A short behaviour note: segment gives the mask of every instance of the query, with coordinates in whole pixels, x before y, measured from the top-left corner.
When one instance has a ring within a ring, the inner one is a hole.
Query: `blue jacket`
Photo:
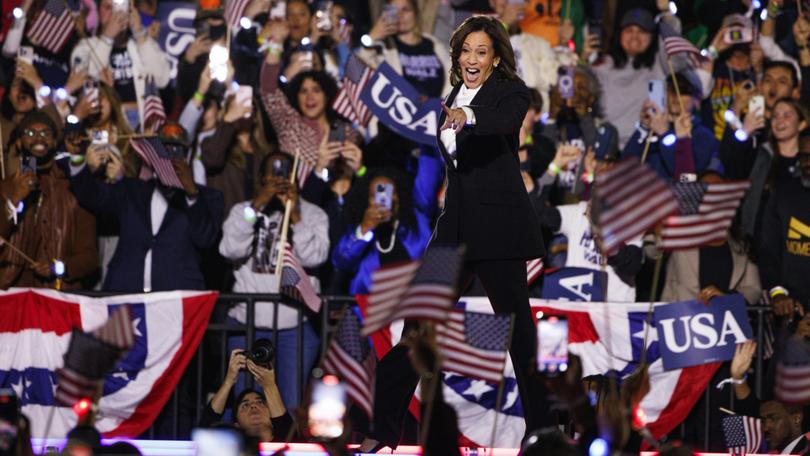
[[[400,225],[396,234],[402,242],[411,259],[419,259],[423,254],[432,235],[431,226],[437,210],[437,194],[441,181],[443,164],[435,151],[423,148],[419,160],[417,174],[415,178],[413,193],[417,224],[416,230],[410,230]],[[375,246],[375,239],[368,241],[356,238],[355,233],[358,225],[351,225],[335,247],[332,256],[332,263],[336,268],[354,274],[349,288],[350,294],[368,294],[371,287],[371,275],[380,265],[379,254]]]
[[[719,161],[719,142],[711,131],[700,123],[699,119],[693,116],[692,140],[692,149],[697,175],[708,169],[723,171]],[[675,158],[677,145],[679,140],[668,146],[662,144],[662,138],[675,133],[672,128],[656,141],[650,143],[649,149],[645,163],[653,169],[659,176],[667,181],[673,181],[675,177]],[[644,132],[638,127],[625,146],[622,157],[633,156],[642,157],[648,132]]]
[[[151,291],[184,290],[198,290],[205,289],[200,263],[200,250],[216,245],[221,228],[224,204],[222,194],[218,191],[200,186],[198,199],[189,207],[183,192],[179,191],[168,202],[168,207],[157,235],[152,236],[151,221],[151,203],[155,180],[145,181],[133,178],[126,178],[114,184],[102,183],[91,175],[86,165],[80,172],[71,177],[71,188],[80,204],[91,212],[116,218],[120,226],[120,237],[115,253],[109,264],[103,290],[121,292],[143,292],[145,254],[152,248],[152,268]]]

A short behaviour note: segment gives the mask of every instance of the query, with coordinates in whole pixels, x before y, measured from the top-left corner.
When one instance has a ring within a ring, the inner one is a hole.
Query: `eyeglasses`
[[[44,139],[45,138],[49,138],[52,134],[52,133],[49,129],[37,130],[27,129],[22,133],[26,136],[30,138],[37,136]]]

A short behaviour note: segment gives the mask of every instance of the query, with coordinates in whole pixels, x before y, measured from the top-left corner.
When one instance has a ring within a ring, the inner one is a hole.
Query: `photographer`
[[[287,412],[275,381],[275,372],[271,365],[261,365],[248,358],[243,350],[236,349],[231,351],[227,372],[222,384],[204,410],[200,422],[200,427],[209,427],[221,421],[223,417],[229,396],[241,373],[250,374],[262,388],[263,396],[253,389],[247,389],[240,392],[233,404],[233,415],[235,424],[251,437],[255,437],[264,442],[285,441],[290,428],[295,424]]]
[[[147,76],[152,76],[158,89],[166,87],[170,81],[170,67],[166,55],[160,48],[158,44],[149,34],[149,30],[142,25],[139,11],[129,4],[128,0],[102,0],[99,7],[100,33],[96,36],[82,39],[74,49],[71,58],[72,70],[86,68],[89,77],[98,80],[104,80],[117,91],[122,101],[124,111],[130,126],[143,125],[144,95]]]
[[[282,248],[279,241],[286,201],[292,200],[288,241],[302,266],[308,268],[320,267],[326,260],[329,252],[328,218],[320,208],[299,198],[296,187],[289,182],[291,159],[287,155],[276,153],[267,156],[259,166],[262,186],[253,199],[233,205],[223,227],[223,237],[219,247],[220,254],[234,263],[236,282],[232,291],[248,293],[279,293],[279,285],[276,274],[278,249]],[[314,364],[319,346],[318,337],[305,318],[303,326],[303,347],[298,347],[298,311],[293,308],[279,303],[278,315],[274,315],[274,306],[267,301],[255,305],[255,322],[258,337],[273,338],[273,330],[278,332],[278,345],[279,388],[286,405],[292,408],[298,404],[297,363],[297,349],[304,351],[304,371],[306,375]],[[240,325],[246,322],[246,304],[239,303],[229,311],[229,317]],[[230,348],[245,347],[244,336],[230,336],[228,343]],[[320,288],[317,279],[312,279],[316,292]]]

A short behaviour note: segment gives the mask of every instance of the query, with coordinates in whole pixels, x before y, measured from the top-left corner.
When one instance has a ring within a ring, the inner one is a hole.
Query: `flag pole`
[[[647,345],[650,329],[652,326],[652,319],[654,308],[654,303],[657,298],[657,289],[660,278],[663,260],[663,255],[659,247],[660,245],[660,224],[656,229],[655,237],[656,241],[656,252],[657,250],[656,260],[650,293],[650,298],[647,313],[645,320],[646,324],[644,328],[644,337],[639,366],[643,367],[646,362],[647,349]]]
[[[421,417],[421,426],[419,444],[422,450],[422,454],[425,454],[425,450],[432,416],[437,388],[441,387],[440,380],[440,360],[436,357],[433,368],[431,372],[423,376],[423,379],[428,379],[425,397],[425,405],[424,412]],[[435,332],[434,323],[430,322],[424,322],[428,330],[428,337],[435,341]]]
[[[15,246],[5,238],[2,236],[0,236],[0,245],[4,245],[10,248],[14,252],[21,256],[24,260],[32,265],[36,263],[32,258],[27,255],[21,250]]]
[[[293,201],[288,196],[285,206],[285,211],[278,245],[279,249],[277,256],[275,275],[277,282],[280,286],[281,273],[283,268],[283,260],[287,242],[290,218],[292,210]],[[294,186],[299,162],[300,154],[299,150],[296,148],[291,174],[289,178],[290,183]]]
[[[2,133],[2,128],[0,128],[0,179],[5,180],[5,153],[4,149],[5,143]]]
[[[498,417],[502,404],[504,387],[505,387],[504,377],[502,374],[496,393],[495,410],[494,421],[489,442],[490,454],[493,454],[494,450],[495,438],[498,425]],[[511,346],[512,339],[513,335],[515,315],[511,313],[510,320],[510,324],[506,342],[507,351]]]
[[[641,158],[641,164],[645,163],[648,152],[650,147],[652,135],[652,130],[650,127],[650,131],[647,132],[647,138],[646,136],[645,144]]]
[[[669,55],[667,55],[667,62],[673,84],[674,89],[676,93],[681,110],[681,114],[685,114],[686,110],[683,101],[681,97],[681,93],[678,85],[676,75]],[[691,137],[691,132],[687,132],[687,137]],[[666,107],[662,107],[662,109],[666,109]]]

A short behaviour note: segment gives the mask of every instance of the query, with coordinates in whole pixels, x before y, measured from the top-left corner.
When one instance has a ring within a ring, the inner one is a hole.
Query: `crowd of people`
[[[24,0],[3,3],[0,123],[0,191],[6,216],[1,217],[0,286],[136,292],[213,289],[225,292],[278,293],[276,269],[285,209],[290,204],[288,243],[320,294],[368,295],[374,270],[387,264],[421,258],[433,236],[445,191],[445,151],[408,140],[375,118],[367,125],[349,121],[332,107],[352,55],[373,69],[386,62],[425,98],[447,98],[451,88],[451,69],[462,50],[449,48],[451,31],[467,17],[483,14],[497,18],[507,32],[516,56],[515,68],[532,95],[519,135],[519,170],[533,209],[499,198],[514,187],[497,179],[477,183],[481,207],[503,216],[477,222],[479,235],[519,211],[544,238],[546,268],[580,267],[607,272],[606,302],[708,300],[736,292],[750,305],[769,304],[779,341],[810,338],[810,91],[810,8],[800,0],[645,0],[454,1],[423,0],[248,1],[239,25],[228,24],[225,3],[205,1],[195,4],[194,33],[173,71],[161,46],[156,0],[79,0],[75,26],[60,44],[35,32],[50,0]],[[652,290],[650,277],[658,253],[654,233],[632,240],[608,257],[600,250],[591,218],[593,176],[625,157],[638,157],[667,183],[751,181],[726,239],[705,247],[666,254],[661,285]],[[256,305],[257,337],[279,337],[275,369],[266,369],[240,356],[246,338],[230,336],[228,375],[205,413],[212,423],[223,414],[240,371],[250,372],[264,391],[240,390],[232,418],[256,435],[266,439],[279,437],[272,427],[290,428],[300,393],[295,371],[301,349],[306,373],[316,364],[321,336],[307,315],[300,340],[296,308]],[[754,352],[748,344],[712,380],[734,379],[734,394],[713,392],[709,428],[719,430],[717,405],[763,419],[767,449],[778,452],[809,452],[803,409],[779,403],[772,396],[773,376],[765,375],[764,397],[755,397],[746,381]],[[689,415],[679,439],[703,449],[704,416]],[[669,55],[665,38],[680,35],[702,50],[700,56]],[[246,305],[229,308],[222,321],[246,323]],[[144,143],[156,149],[163,161],[144,159]],[[707,450],[724,450],[722,439],[713,431]],[[492,258],[484,238],[473,254]],[[530,287],[531,296],[543,297],[542,279]],[[481,283],[474,283],[464,294],[480,293]],[[166,116],[153,113],[157,97]],[[456,145],[437,132],[445,147]],[[566,390],[573,405],[580,396]],[[591,420],[573,409],[571,417]]]

